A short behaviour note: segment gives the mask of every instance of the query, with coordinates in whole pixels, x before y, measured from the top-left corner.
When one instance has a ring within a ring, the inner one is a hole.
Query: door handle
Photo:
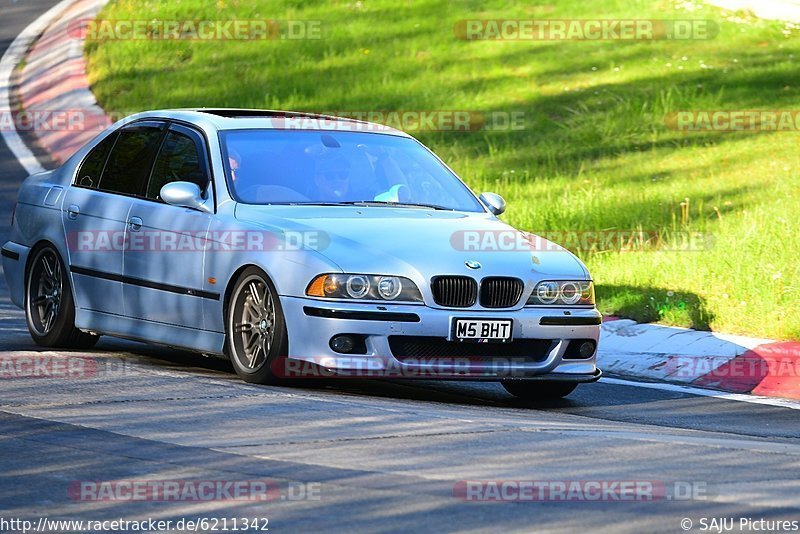
[[[76,219],[80,213],[80,207],[74,204],[70,204],[68,208],[67,213],[68,218],[72,220]]]
[[[143,222],[141,218],[137,217],[131,217],[128,222],[129,228],[134,232],[138,231],[142,228]]]

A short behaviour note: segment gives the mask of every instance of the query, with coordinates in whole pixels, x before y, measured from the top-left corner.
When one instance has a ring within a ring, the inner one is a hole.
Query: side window
[[[112,149],[104,170],[99,188],[104,191],[133,195],[138,195],[142,193],[150,172],[153,160],[157,151],[162,137],[163,129],[156,126],[144,125],[125,128],[120,132],[116,143]]]
[[[77,174],[75,183],[80,186],[90,188],[97,188],[111,147],[113,146],[118,134],[116,133],[110,135],[91,150],[84,160],[79,169]]]
[[[147,191],[147,198],[160,200],[160,192],[162,187],[170,182],[181,181],[191,182],[197,184],[201,191],[205,192],[209,182],[201,145],[199,140],[179,131],[169,130],[155,163]]]

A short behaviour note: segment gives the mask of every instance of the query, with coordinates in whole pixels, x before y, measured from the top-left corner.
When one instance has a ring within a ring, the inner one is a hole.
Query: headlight
[[[537,300],[539,304],[552,304],[557,301],[559,294],[559,286],[558,282],[542,282],[537,285],[531,298]]]
[[[378,293],[383,299],[390,300],[395,300],[402,291],[402,283],[398,277],[380,277],[378,284]]]
[[[595,299],[594,289],[592,281],[544,281],[537,284],[532,294],[527,301],[527,305],[555,305],[559,306],[586,305],[595,305]]]
[[[367,277],[358,275],[348,277],[345,285],[347,294],[350,298],[359,299],[365,297],[370,292],[370,282]]]
[[[370,300],[408,302],[422,302],[422,296],[414,282],[404,277],[377,275],[349,274],[336,274],[319,275],[311,281],[306,290],[308,296],[338,299]]]

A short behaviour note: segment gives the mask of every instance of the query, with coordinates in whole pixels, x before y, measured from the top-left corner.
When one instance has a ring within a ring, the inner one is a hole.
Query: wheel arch
[[[65,270],[65,278],[70,286],[70,290],[74,297],[74,286],[72,278],[72,274],[68,264],[64,261],[64,256],[58,246],[50,240],[45,238],[42,238],[35,243],[31,248],[27,256],[25,267],[23,280],[24,288],[24,299],[27,299],[27,286],[29,269],[37,253],[42,249],[49,246],[56,252]]]
[[[55,348],[87,349],[94,346],[99,338],[99,335],[81,330],[75,326],[75,315],[77,308],[74,295],[74,286],[68,264],[64,260],[64,255],[57,245],[49,239],[40,239],[31,248],[25,263],[23,298],[23,307],[29,331],[33,339],[38,345]],[[29,300],[31,289],[29,284],[32,270],[35,266],[34,263],[41,252],[48,248],[52,250],[61,266],[62,273],[61,277],[63,300],[59,305],[59,309],[52,329],[43,333],[35,332],[32,322]]]
[[[276,307],[276,313],[280,315],[285,334],[283,338],[283,345],[279,357],[285,357],[289,352],[289,340],[288,331],[284,316],[283,306],[273,278],[267,270],[262,266],[255,263],[246,263],[237,268],[232,274],[227,282],[223,296],[223,323],[225,326],[225,339],[223,353],[233,361],[233,348],[230,344],[230,332],[228,326],[230,310],[234,296],[234,291],[248,270],[254,270],[257,272],[250,272],[248,276],[257,274],[263,277],[267,284],[269,291],[273,294]],[[235,362],[233,367],[237,368]],[[273,381],[274,377],[268,380]]]
[[[237,268],[228,279],[223,296],[222,316],[223,324],[227,321],[227,317],[229,309],[230,301],[234,288],[244,272],[250,268],[255,268],[262,272],[269,282],[270,283],[275,294],[275,298],[280,298],[275,285],[274,279],[270,274],[263,266],[253,263],[246,263]]]

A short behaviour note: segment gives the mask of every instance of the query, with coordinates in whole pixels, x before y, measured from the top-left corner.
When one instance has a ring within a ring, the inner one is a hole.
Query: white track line
[[[757,395],[732,393],[668,383],[642,382],[616,378],[604,377],[599,381],[607,384],[628,386],[646,388],[716,398],[723,400],[727,400],[757,404],[800,410],[800,402],[792,400],[772,397],[766,397]]]
[[[31,44],[50,24],[50,23],[76,0],[63,0],[37,18],[20,33],[9,46],[0,61],[0,113],[11,112],[11,101],[10,94],[13,72],[15,68],[22,60]],[[15,128],[3,128],[1,133],[7,145],[18,161],[29,174],[41,172],[45,170],[33,153],[23,141]]]

